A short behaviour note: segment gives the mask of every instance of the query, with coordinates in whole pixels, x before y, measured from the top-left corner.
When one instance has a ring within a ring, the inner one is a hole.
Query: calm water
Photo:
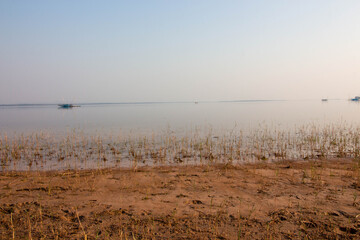
[[[134,132],[144,134],[171,130],[177,133],[189,131],[197,128],[208,129],[215,131],[227,131],[235,128],[240,129],[256,128],[260,125],[270,127],[287,128],[307,124],[315,124],[322,125],[330,123],[336,124],[345,122],[349,124],[360,125],[360,103],[343,100],[331,100],[324,102],[317,100],[307,101],[260,101],[226,102],[173,103],[116,104],[85,104],[78,108],[68,109],[60,109],[55,105],[9,106],[0,106],[0,133],[9,135],[23,133],[27,134],[42,131],[49,131],[60,135],[73,130],[79,130],[87,134],[113,134],[118,132],[127,133]]]
[[[0,139],[4,140],[0,158],[0,170],[45,170],[99,168],[108,167],[127,167],[147,165],[170,164],[186,163],[200,165],[209,152],[201,146],[207,142],[203,137],[210,138],[211,152],[218,162],[234,159],[239,163],[257,161],[261,159],[277,160],[283,156],[292,159],[317,156],[321,147],[326,146],[327,156],[338,156],[340,149],[345,149],[348,156],[353,156],[358,146],[353,140],[358,138],[360,122],[360,103],[343,100],[326,101],[264,101],[230,102],[170,103],[120,104],[82,104],[80,108],[66,109],[58,109],[57,105],[7,106],[0,106]],[[314,146],[313,142],[298,148],[298,144],[307,143],[308,139],[313,139],[311,132],[299,133],[296,128],[309,125],[321,128],[331,125],[335,127],[331,134],[338,134],[338,138],[346,138],[347,146],[340,148],[332,144],[333,138],[327,137],[326,132],[317,131],[314,135],[323,134]],[[269,129],[277,131],[282,129],[296,135],[269,135],[265,132],[257,133],[257,129]],[[24,141],[18,138],[19,134],[31,136]],[[7,140],[14,136],[14,144]],[[46,133],[35,137],[33,133]],[[349,131],[343,130],[352,125]],[[151,138],[143,137],[150,134]],[[174,134],[180,137],[174,139]],[[232,149],[236,149],[236,156]]]

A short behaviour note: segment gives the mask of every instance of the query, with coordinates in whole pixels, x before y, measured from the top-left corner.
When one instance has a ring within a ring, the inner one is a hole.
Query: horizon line
[[[182,101],[139,101],[117,102],[74,102],[70,104],[85,105],[101,105],[122,104],[157,104],[180,103],[210,103],[243,102],[261,102],[284,101],[299,101],[318,100],[318,99],[312,98],[310,99],[246,99],[224,100],[204,100]],[[0,104],[1,107],[22,106],[52,106],[62,104],[64,104],[64,102],[61,102],[57,103],[20,103],[4,104]],[[334,99],[328,98],[328,100],[345,100],[338,98]],[[322,99],[320,98],[319,98],[320,101]]]

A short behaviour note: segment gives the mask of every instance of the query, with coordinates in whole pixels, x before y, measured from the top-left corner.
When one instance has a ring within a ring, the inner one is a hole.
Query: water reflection
[[[58,109],[57,105],[38,105],[0,106],[0,132],[9,134],[18,133],[30,133],[38,131],[49,131],[58,134],[62,134],[75,129],[91,134],[106,134],[120,132],[128,132],[147,133],[171,130],[180,133],[199,128],[211,129],[215,131],[228,131],[234,128],[245,129],[254,128],[260,125],[275,126],[280,129],[308,123],[319,124],[346,122],[352,124],[360,124],[360,107],[359,103],[342,100],[324,102],[319,100],[313,101],[259,101],[237,102],[201,102],[197,104],[191,103],[153,103],[131,104],[96,104],[82,105],[78,108],[66,109]]]

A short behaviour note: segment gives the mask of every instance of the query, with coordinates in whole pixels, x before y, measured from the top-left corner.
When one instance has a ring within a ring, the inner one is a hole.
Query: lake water
[[[59,109],[57,105],[24,105],[0,106],[0,170],[42,170],[77,169],[115,167],[128,167],[150,165],[225,163],[229,161],[236,163],[264,161],[275,161],[283,159],[305,159],[321,157],[356,157],[360,155],[360,103],[343,100],[315,101],[308,101],[257,101],[223,102],[175,103],[97,104],[83,104],[79,107],[68,109]]]
[[[60,109],[55,105],[24,105],[0,106],[0,133],[9,135],[22,133],[27,134],[42,131],[50,132],[61,135],[73,130],[77,130],[87,134],[115,134],[119,132],[143,134],[156,133],[170,130],[179,134],[199,128],[204,129],[211,129],[215,131],[228,131],[235,128],[244,130],[261,126],[284,128],[289,128],[300,125],[313,124],[319,125],[344,123],[358,125],[360,124],[360,103],[343,100],[331,100],[324,102],[317,100],[309,100],[305,101],[258,101],[224,102],[174,103],[150,103],[120,104],[81,104],[81,107],[69,109]]]

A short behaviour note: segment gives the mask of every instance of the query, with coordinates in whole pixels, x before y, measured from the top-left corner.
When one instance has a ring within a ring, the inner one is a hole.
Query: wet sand
[[[1,172],[0,177],[0,239],[124,239],[360,239],[360,161],[352,159],[336,159],[295,162],[285,161],[274,163],[265,163],[238,165],[145,167],[136,169],[115,169],[76,171],[39,172]]]

